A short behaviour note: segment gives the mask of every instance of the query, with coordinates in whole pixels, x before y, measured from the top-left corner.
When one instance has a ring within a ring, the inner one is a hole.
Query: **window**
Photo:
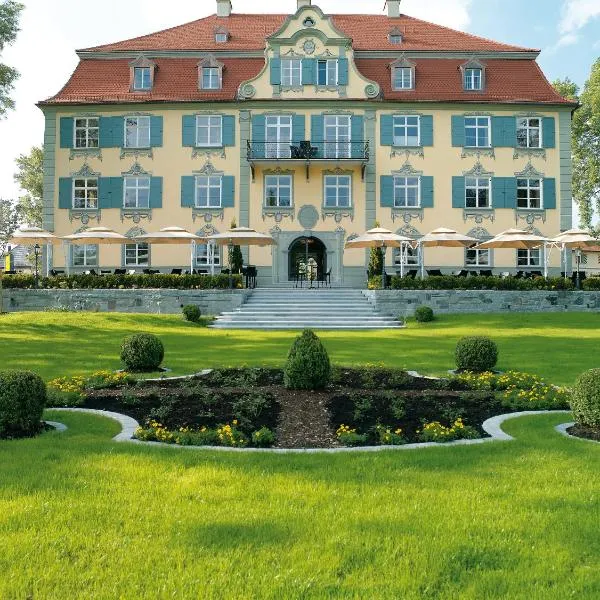
[[[212,244],[196,244],[195,263],[197,267],[221,267],[221,254],[219,249]]]
[[[350,158],[351,121],[350,116],[342,115],[325,115],[324,120],[325,147],[324,158]]]
[[[394,207],[400,208],[419,207],[420,205],[420,177],[402,177],[394,176]]]
[[[291,158],[292,129],[292,117],[284,115],[274,115],[266,117],[266,158]]]
[[[324,86],[335,86],[338,82],[338,63],[337,59],[331,59],[327,60],[318,60],[317,84]]]
[[[397,266],[404,264],[404,266],[419,266],[419,254],[417,248],[413,248],[409,246],[406,246],[402,249],[397,247],[394,251],[394,264]]]
[[[465,204],[466,208],[491,208],[491,178],[466,178],[466,199]]]
[[[395,90],[413,89],[413,69],[410,67],[394,67],[393,88]]]
[[[521,148],[540,148],[542,139],[541,132],[541,119],[537,118],[517,118],[517,146]]]
[[[196,179],[196,192],[195,203],[197,208],[221,208],[222,183],[222,176],[198,176]]]
[[[78,178],[74,180],[73,191],[73,209],[98,209],[98,180],[95,178]]]
[[[150,67],[134,67],[134,82],[133,86],[134,90],[150,90],[152,86],[152,73]]]
[[[393,116],[393,146],[406,146],[415,147],[420,145],[420,117],[416,116]]]
[[[324,180],[325,190],[325,207],[349,208],[351,205],[351,175],[336,176],[326,175]]]
[[[301,59],[281,59],[281,84],[284,86],[302,86],[302,63]]]
[[[126,209],[148,209],[150,206],[150,177],[126,177],[124,183],[124,196],[123,207]]]
[[[522,267],[537,267],[541,266],[541,249],[518,249],[517,252],[517,266]]]
[[[202,67],[202,89],[221,89],[221,72],[220,68],[216,67]]]
[[[389,42],[392,44],[401,44],[402,42],[402,35],[400,34],[390,34],[389,37]]]
[[[137,267],[140,266],[149,266],[149,245],[146,243],[125,244],[125,266]]]
[[[517,181],[517,208],[530,209],[542,209],[542,188],[541,179],[519,179]]]
[[[486,249],[467,249],[465,259],[465,265],[472,267],[490,267],[490,250]]]
[[[72,265],[75,267],[94,267],[98,266],[98,246],[94,245],[72,245]]]
[[[464,89],[471,91],[478,90],[482,90],[483,86],[483,73],[481,68],[466,68],[464,74]]]
[[[292,179],[291,175],[272,176],[270,175],[265,177],[265,207],[283,207],[288,208],[292,206]]]
[[[217,32],[215,35],[215,39],[216,43],[226,43],[228,40],[228,34],[223,32]]]
[[[465,143],[466,147],[490,147],[490,138],[491,140],[490,130],[491,124],[490,117],[465,117]]]
[[[196,145],[206,147],[222,147],[222,120],[221,116],[204,116],[198,115],[196,119]]]
[[[140,117],[125,117],[125,148],[150,148],[150,116],[142,116]]]
[[[99,148],[99,117],[89,117],[87,118],[76,118],[74,131],[75,139],[75,148]]]

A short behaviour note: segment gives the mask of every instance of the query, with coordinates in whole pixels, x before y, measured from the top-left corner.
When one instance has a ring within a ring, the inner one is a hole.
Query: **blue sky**
[[[43,117],[35,103],[56,93],[66,82],[78,62],[74,49],[133,37],[193,20],[214,13],[216,8],[216,0],[106,0],[98,1],[64,0],[20,0],[27,5],[21,23],[22,29],[16,44],[4,51],[1,60],[19,69],[21,76],[13,95],[17,103],[17,109],[0,122],[0,197],[17,198],[20,190],[13,180],[16,156],[43,142]],[[406,14],[500,41],[543,49],[540,64],[550,80],[569,76],[581,86],[587,78],[592,63],[600,54],[600,0],[402,0],[401,11]],[[384,0],[315,0],[325,13],[365,13],[383,14]],[[295,12],[296,0],[233,0],[234,12]]]

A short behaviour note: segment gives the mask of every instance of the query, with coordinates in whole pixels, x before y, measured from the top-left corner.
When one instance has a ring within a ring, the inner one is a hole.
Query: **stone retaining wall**
[[[55,290],[4,289],[3,309],[8,312],[25,311],[42,311],[46,309],[61,309],[106,312],[173,314],[180,313],[182,305],[191,304],[198,305],[204,315],[216,315],[239,308],[251,292],[244,290],[171,290],[167,289],[155,290],[144,289],[126,290]]]
[[[457,313],[539,312],[591,312],[600,311],[600,292],[564,291],[511,291],[477,290],[374,290],[363,292],[378,311],[394,316],[412,316],[417,307],[423,305],[430,306],[435,312],[448,314]]]

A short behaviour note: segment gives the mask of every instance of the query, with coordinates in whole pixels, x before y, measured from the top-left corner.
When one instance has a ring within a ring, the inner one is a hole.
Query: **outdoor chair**
[[[461,270],[457,272],[456,276],[465,278],[466,277],[469,275],[469,271],[467,270]]]
[[[107,275],[111,275],[112,273],[112,271],[110,270],[101,270],[100,273],[103,276]]]
[[[543,275],[542,271],[531,271],[529,274],[530,278],[539,278],[543,277]]]
[[[126,274],[126,270],[124,269],[115,269],[114,271],[114,275],[124,275]]]
[[[301,288],[302,288],[304,283],[307,279],[306,274],[305,272],[298,272],[298,271],[293,274],[293,279],[295,283],[295,287],[297,288],[299,283]]]
[[[317,275],[317,280],[318,286],[319,288],[321,284],[327,287],[331,287],[331,267],[327,272],[319,271]]]
[[[515,276],[516,278],[521,279],[525,277],[525,275],[524,271],[518,271]]]
[[[471,271],[468,271],[469,276],[473,277],[477,277],[479,276],[479,272],[474,270],[469,270]]]
[[[171,270],[171,275],[182,275],[183,271],[184,270],[180,268],[176,268]]]
[[[417,279],[416,278],[418,274],[418,270],[411,270],[406,273],[405,272],[405,277],[413,279]]]
[[[427,270],[427,273],[428,277],[434,277],[432,276],[439,277],[443,276],[443,273],[440,271],[442,270],[434,269],[432,270]]]
[[[502,278],[507,278],[511,276],[510,272],[502,272],[501,275]]]
[[[84,271],[84,273],[85,275],[98,276],[98,273],[93,269],[89,270]]]
[[[62,270],[51,269],[50,272],[50,276],[55,277],[64,275],[65,272]]]
[[[249,265],[242,270],[242,272],[245,277],[245,284],[247,289],[252,289],[256,287],[257,267]]]
[[[300,146],[296,146],[292,145],[291,147],[290,145],[291,157],[293,159],[301,159],[303,158]]]
[[[493,275],[493,271],[491,270],[481,270],[480,272],[480,276],[485,277],[492,277]]]
[[[221,274],[224,275],[229,275],[230,273],[230,269],[226,268],[222,268],[221,270]]]

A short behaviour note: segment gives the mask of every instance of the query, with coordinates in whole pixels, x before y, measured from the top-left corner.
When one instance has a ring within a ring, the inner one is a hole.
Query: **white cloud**
[[[65,84],[77,64],[76,49],[134,37],[204,17],[216,11],[216,0],[169,0],[166,9],[164,0],[107,0],[83,3],[79,0],[27,0],[21,23],[21,32],[15,45],[6,49],[2,56],[2,61],[17,68],[22,73],[13,95],[18,107],[0,122],[0,197],[16,198],[20,192],[14,182],[15,158],[43,141],[44,123],[43,115],[34,103],[53,95]],[[474,0],[404,0],[401,7],[403,13],[458,29],[466,29],[470,23],[469,10]],[[317,4],[327,13],[366,13],[383,14],[384,0],[373,0],[367,4],[364,0],[316,0]],[[271,0],[233,0],[234,12],[273,12],[275,3]],[[295,9],[297,0],[286,0],[277,4],[278,9],[292,13]]]
[[[560,37],[555,47],[557,48],[575,44],[579,39],[579,33],[588,23],[596,18],[600,17],[600,0],[564,0],[561,18],[558,29]]]

